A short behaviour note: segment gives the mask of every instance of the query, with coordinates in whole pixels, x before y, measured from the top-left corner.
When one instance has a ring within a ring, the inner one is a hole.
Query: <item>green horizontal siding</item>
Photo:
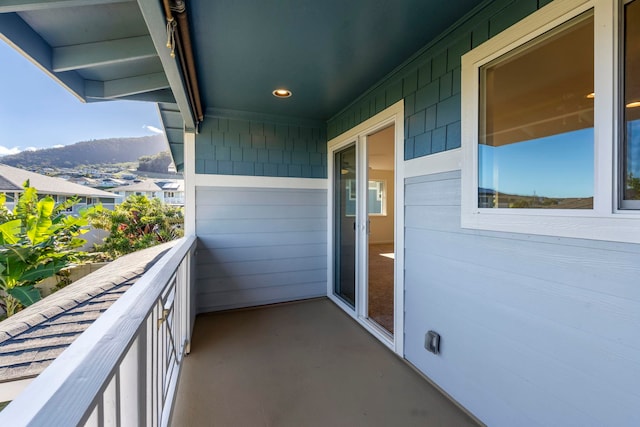
[[[461,100],[461,56],[470,50],[552,1],[550,0],[496,0],[485,2],[485,6],[450,29],[440,38],[426,47],[392,74],[372,88],[348,107],[328,121],[327,131],[329,139],[336,137],[398,101],[404,98],[405,108],[405,160],[461,147],[461,124],[460,120]]]

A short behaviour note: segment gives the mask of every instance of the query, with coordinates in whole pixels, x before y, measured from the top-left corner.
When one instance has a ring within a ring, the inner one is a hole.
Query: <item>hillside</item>
[[[86,141],[80,142],[59,148],[52,148],[33,151],[27,151],[12,155],[0,157],[0,162],[12,166],[24,168],[38,167],[71,168],[83,165],[92,165],[135,162],[142,156],[151,156],[167,149],[167,145],[162,135],[133,138],[116,138]]]

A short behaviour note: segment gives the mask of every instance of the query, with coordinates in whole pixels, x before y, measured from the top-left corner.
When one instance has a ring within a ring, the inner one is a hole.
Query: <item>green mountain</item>
[[[42,167],[63,168],[71,168],[83,165],[93,165],[134,162],[143,156],[152,156],[167,149],[167,144],[162,135],[131,138],[114,138],[79,142],[74,144],[58,148],[52,148],[33,151],[25,151],[17,154],[0,157],[0,162],[12,166],[24,168]]]

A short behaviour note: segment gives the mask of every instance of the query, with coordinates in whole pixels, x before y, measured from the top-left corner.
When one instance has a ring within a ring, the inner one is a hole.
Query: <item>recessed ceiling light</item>
[[[595,97],[595,93],[593,92],[588,94],[587,93],[586,98],[590,99],[594,99]]]
[[[626,105],[627,108],[635,108],[640,107],[640,101],[634,101],[627,104]]]
[[[281,89],[277,89],[272,92],[273,95],[278,98],[287,98],[292,96],[292,92],[286,89],[282,89],[281,87]]]

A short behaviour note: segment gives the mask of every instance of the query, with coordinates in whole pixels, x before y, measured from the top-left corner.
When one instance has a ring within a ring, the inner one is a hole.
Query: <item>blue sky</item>
[[[532,140],[495,147],[484,145],[479,146],[480,165],[479,187],[493,189],[507,194],[532,195],[561,198],[566,197],[592,197],[594,192],[594,138],[593,127],[575,131]]]
[[[3,41],[0,41],[0,156],[34,148],[46,148],[88,140],[115,137],[131,137],[151,135],[160,132],[161,123],[154,103],[127,101],[115,101],[91,103],[83,103]]]

